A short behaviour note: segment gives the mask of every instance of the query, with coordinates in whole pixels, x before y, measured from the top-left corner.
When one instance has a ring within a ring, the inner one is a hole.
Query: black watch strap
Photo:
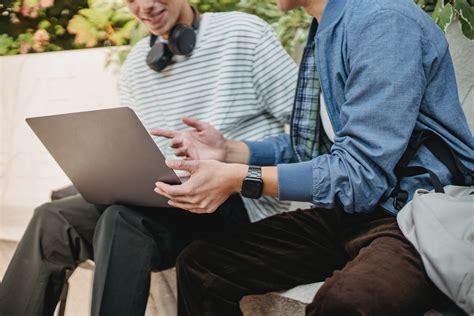
[[[261,167],[259,166],[249,166],[248,172],[246,177],[249,178],[253,178],[260,179],[262,178],[262,174]]]

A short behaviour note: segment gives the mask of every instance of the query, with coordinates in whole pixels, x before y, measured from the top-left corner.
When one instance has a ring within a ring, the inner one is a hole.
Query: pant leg
[[[96,269],[93,286],[92,315],[144,315],[150,287],[150,272],[159,271],[174,266],[176,258],[182,249],[192,241],[212,231],[221,230],[238,222],[248,222],[245,208],[239,196],[234,196],[220,207],[214,214],[194,214],[180,209],[134,208],[118,205],[108,207],[101,217],[97,226],[93,241],[95,254]]]
[[[307,306],[306,311],[308,315],[388,315],[421,315],[432,306],[433,300],[437,297],[441,298],[441,294],[427,277],[420,257],[416,250],[402,234],[394,217],[386,217],[364,224],[354,231],[341,231],[346,251],[355,258],[348,262],[344,268],[335,272],[333,276],[327,279],[316,295],[312,303]]]
[[[349,258],[333,233],[333,228],[339,221],[332,210],[312,209],[283,213],[236,229],[230,232],[195,242],[186,248],[177,259],[178,293],[178,315],[241,315],[239,301],[243,296],[251,294],[261,294],[271,291],[287,289],[297,285],[321,281],[332,274],[333,270],[341,268]]]
[[[0,287],[0,315],[11,316],[23,316],[52,315],[57,304],[65,279],[66,270],[74,270],[79,263],[91,258],[93,254],[91,245],[93,233],[99,216],[99,211],[97,207],[85,201],[80,195],[44,204],[36,209],[8,267]]]

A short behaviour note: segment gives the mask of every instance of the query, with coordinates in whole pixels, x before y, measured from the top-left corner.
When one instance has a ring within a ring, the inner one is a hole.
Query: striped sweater
[[[180,119],[184,115],[209,122],[223,133],[225,138],[239,140],[255,140],[282,133],[290,115],[293,103],[297,74],[296,65],[283,49],[269,25],[256,16],[237,12],[203,14],[194,51],[190,57],[174,56],[175,62],[159,73],[148,68],[145,61],[149,48],[149,38],[145,38],[135,45],[122,68],[120,83],[120,100],[122,105],[130,106],[137,114],[147,129],[158,127],[175,130],[185,129]],[[263,197],[259,200],[243,199],[251,221],[255,221],[288,210],[289,203],[284,203],[269,197]],[[166,156],[173,157],[173,152],[164,138],[155,138],[156,143]]]

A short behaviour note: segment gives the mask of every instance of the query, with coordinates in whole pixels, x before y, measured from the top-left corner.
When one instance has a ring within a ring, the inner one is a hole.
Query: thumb
[[[166,160],[166,164],[169,168],[177,170],[183,170],[192,173],[196,170],[197,170],[199,162],[195,160]]]
[[[197,131],[201,131],[205,129],[206,125],[206,122],[195,119],[188,117],[182,117],[182,119],[183,123],[191,127],[196,129]]]

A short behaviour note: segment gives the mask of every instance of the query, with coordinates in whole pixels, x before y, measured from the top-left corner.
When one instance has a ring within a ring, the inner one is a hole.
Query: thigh
[[[321,281],[330,275],[334,269],[341,268],[348,259],[343,249],[334,236],[332,219],[334,214],[333,210],[310,209],[290,212],[279,214],[252,224],[239,226],[230,231],[213,235],[205,239],[194,243],[184,250],[178,261],[178,278],[180,273],[199,276],[202,292],[217,296],[227,296],[225,300],[234,301],[245,295],[263,293],[270,291],[286,289],[297,285]]]
[[[349,253],[357,253],[355,257],[344,266],[341,270],[335,271],[333,276],[328,278],[315,297],[313,302],[306,308],[309,315],[417,315],[429,308],[430,300],[438,293],[425,273],[421,259],[417,252],[401,233],[394,217],[379,220],[379,225],[370,224],[370,230],[364,234],[360,234],[345,245]],[[354,245],[363,246],[358,251],[354,251]]]
[[[232,196],[215,212],[211,214],[195,214],[181,209],[171,208],[132,207],[120,205],[113,205],[108,207],[101,217],[95,235],[94,247],[99,248],[112,240],[120,240],[120,244],[148,245],[148,255],[152,261],[152,270],[163,270],[174,266],[178,255],[188,244],[195,240],[204,238],[210,234],[220,231],[225,231],[239,223],[248,223],[248,216],[240,196]],[[142,248],[143,255],[147,252]]]

